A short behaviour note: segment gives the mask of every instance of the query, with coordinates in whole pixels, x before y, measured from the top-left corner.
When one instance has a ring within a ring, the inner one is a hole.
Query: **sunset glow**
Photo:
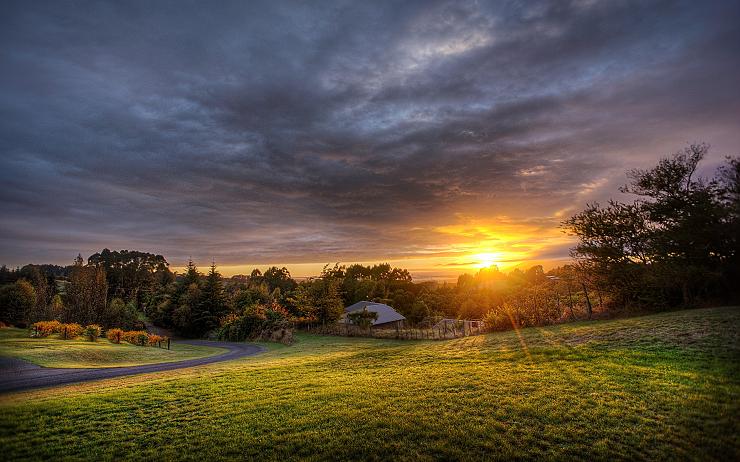
[[[491,267],[498,264],[502,256],[498,253],[480,253],[482,254],[477,254],[473,256],[476,259],[480,262],[474,266],[477,268],[486,268]]]

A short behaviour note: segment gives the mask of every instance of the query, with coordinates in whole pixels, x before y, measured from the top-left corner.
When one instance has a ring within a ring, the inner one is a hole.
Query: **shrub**
[[[118,328],[112,328],[107,330],[106,335],[107,339],[113,343],[120,344],[121,341],[124,340],[124,331]]]
[[[517,314],[515,309],[511,304],[504,302],[504,303],[488,311],[483,318],[486,329],[495,331],[502,330],[506,330],[518,327],[517,321]]]
[[[149,334],[145,331],[127,331],[123,333],[123,339],[127,342],[139,346],[146,346],[148,342]]]
[[[242,315],[231,314],[221,320],[221,326],[217,333],[220,340],[243,341],[249,339],[262,339],[282,342],[284,338],[288,338],[287,334],[281,334],[279,340],[273,340],[273,332],[278,331],[282,332],[291,331],[289,338],[292,338],[292,329],[290,316],[287,310],[274,302],[269,305],[255,304],[244,309]]]
[[[86,338],[90,341],[97,341],[101,334],[101,326],[94,324],[92,324],[85,327],[83,333]]]
[[[160,344],[158,343],[162,341],[166,338],[165,337],[154,334],[149,334],[148,337],[148,343],[150,346],[154,346]]]
[[[59,332],[62,339],[68,340],[69,339],[73,339],[81,335],[83,331],[82,326],[76,323],[71,323],[67,324],[61,324],[59,328]]]
[[[41,321],[34,323],[31,327],[31,337],[46,337],[54,333],[59,332],[62,324],[59,321],[54,320],[50,321]]]

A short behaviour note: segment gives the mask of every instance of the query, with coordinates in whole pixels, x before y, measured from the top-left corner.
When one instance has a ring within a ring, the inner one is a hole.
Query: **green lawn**
[[[100,339],[96,342],[85,341],[81,338],[76,340],[62,340],[54,336],[43,338],[30,338],[27,330],[21,329],[0,329],[0,356],[16,357],[46,367],[71,368],[116,367],[168,362],[209,356],[227,351],[220,348],[190,345],[175,342],[171,342],[171,350],[159,348],[134,346],[126,343],[114,344],[105,339]]]
[[[381,459],[404,460],[510,459],[540,458],[566,460],[740,460],[740,308],[720,308],[669,313],[617,321],[586,322],[445,341],[401,341],[304,336],[292,347],[273,345],[268,354],[196,368],[129,377],[0,397],[0,441],[6,460],[57,458],[86,459],[208,460],[231,459]]]

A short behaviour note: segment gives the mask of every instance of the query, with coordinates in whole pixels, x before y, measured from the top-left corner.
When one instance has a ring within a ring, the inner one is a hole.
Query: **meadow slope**
[[[400,341],[304,336],[292,347],[271,345],[269,354],[196,368],[0,396],[0,441],[6,461],[51,458],[94,459],[212,460],[241,458],[280,459],[392,459],[397,460],[545,458],[567,460],[721,460],[740,459],[740,308],[716,308],[668,313],[622,320],[577,323],[445,341]]]

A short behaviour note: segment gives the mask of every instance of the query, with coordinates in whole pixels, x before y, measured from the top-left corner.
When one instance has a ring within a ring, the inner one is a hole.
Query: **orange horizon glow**
[[[418,236],[431,243],[420,249],[414,249],[409,255],[345,260],[337,261],[343,265],[357,264],[370,265],[385,263],[409,270],[415,280],[434,280],[445,281],[454,280],[463,273],[473,274],[483,268],[496,267],[502,271],[510,271],[516,268],[526,268],[542,264],[546,269],[564,264],[570,259],[566,255],[561,258],[542,258],[551,249],[572,244],[573,240],[558,229],[556,220],[546,219],[538,221],[518,222],[505,216],[484,220],[463,216],[457,216],[457,224],[427,228],[414,228],[411,232],[422,233]],[[337,260],[319,262],[283,262],[246,264],[216,264],[223,276],[242,274],[248,275],[255,267],[263,271],[272,266],[287,267],[293,277],[302,278],[318,276],[326,264],[333,265]],[[172,265],[173,271],[183,272],[184,265]],[[210,261],[196,263],[200,267],[210,265]]]

